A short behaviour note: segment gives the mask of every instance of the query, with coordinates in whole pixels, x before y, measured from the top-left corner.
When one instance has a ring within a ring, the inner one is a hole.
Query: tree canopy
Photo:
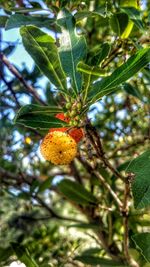
[[[105,267],[113,266],[120,267],[150,267],[150,64],[150,42],[149,38],[150,14],[150,1],[118,0],[114,1],[94,0],[73,1],[61,0],[54,1],[46,0],[33,1],[29,0],[0,0],[0,116],[1,120],[0,141],[1,154],[0,161],[0,193],[1,197],[0,212],[1,220],[0,233],[0,267],[9,266],[13,262],[20,262],[29,267],[74,267],[96,266]],[[28,69],[29,59],[17,65],[17,49],[23,45],[22,54],[26,51],[34,63],[32,69]],[[15,30],[20,32],[20,41],[12,42],[12,34]],[[4,40],[5,32],[10,33],[9,41]],[[11,60],[12,55],[16,56],[16,61]]]

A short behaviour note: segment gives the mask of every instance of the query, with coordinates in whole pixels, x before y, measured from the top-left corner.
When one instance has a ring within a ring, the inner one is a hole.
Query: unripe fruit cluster
[[[73,102],[75,101],[73,100],[74,101],[70,100],[71,101],[67,102],[66,106],[65,106],[68,111],[65,114],[65,116],[70,118],[69,125],[72,126],[78,126],[80,121],[80,117],[79,115],[81,111],[82,105],[80,101]]]

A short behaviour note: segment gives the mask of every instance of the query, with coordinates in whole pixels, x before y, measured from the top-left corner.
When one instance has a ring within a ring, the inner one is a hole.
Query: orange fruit
[[[49,133],[44,137],[44,138],[40,146],[40,150],[43,157],[47,160],[51,162],[56,165],[65,165],[71,163],[71,162],[75,157],[77,153],[77,145],[74,139],[68,134],[64,132],[58,131],[54,131]]]

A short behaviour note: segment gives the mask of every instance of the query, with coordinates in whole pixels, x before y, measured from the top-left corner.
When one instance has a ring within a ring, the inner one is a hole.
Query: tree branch
[[[0,72],[0,76],[3,81],[6,85],[8,89],[12,95],[18,107],[20,107],[20,104],[16,96],[16,94],[13,89],[11,83],[12,82],[7,82],[6,80]]]
[[[94,126],[93,127],[89,121],[88,122],[86,125],[86,129],[88,136],[91,141],[91,142],[97,153],[97,154],[104,164],[114,175],[122,180],[124,180],[124,178],[112,165],[107,158],[105,154],[105,151],[104,151],[100,137],[97,132]]]
[[[130,265],[130,266],[135,267],[139,267],[138,263],[133,260],[129,253],[129,221],[128,223],[129,217],[129,204],[128,202],[130,194],[130,176],[128,176],[126,180],[124,194],[123,206],[122,211],[123,218],[124,234],[123,247],[124,255],[127,261]]]
[[[40,97],[33,87],[25,81],[25,80],[15,67],[12,65],[3,53],[0,53],[0,58],[1,60],[4,64],[10,71],[24,86],[29,93],[34,96],[34,97],[37,101],[38,102],[43,105],[47,105],[46,104]]]
[[[86,166],[89,172],[92,172],[104,186],[109,192],[112,196],[118,206],[120,211],[122,210],[122,203],[115,192],[113,191],[111,187],[107,182],[99,173],[97,170],[95,170],[91,163],[87,161],[82,157],[78,157],[78,158],[82,164]]]
[[[144,144],[144,142],[147,142],[145,141],[150,140],[150,136],[145,136],[141,139],[138,139],[131,143],[126,145],[121,146],[117,148],[113,151],[112,156],[111,154],[109,158],[113,158],[119,151],[127,151],[131,148],[135,146]]]

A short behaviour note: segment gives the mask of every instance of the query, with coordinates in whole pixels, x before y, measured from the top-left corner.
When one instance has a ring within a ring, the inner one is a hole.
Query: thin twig
[[[11,82],[7,82],[7,81],[0,72],[0,76],[3,81],[6,85],[8,89],[11,93],[18,107],[20,107],[20,104],[16,96],[16,94],[12,87],[12,86]]]
[[[89,121],[88,122],[86,126],[86,129],[89,137],[97,153],[97,154],[99,157],[103,162],[105,166],[106,167],[111,170],[111,171],[114,175],[122,180],[124,180],[123,176],[114,168],[107,158],[105,154],[105,151],[104,151],[100,137],[97,132],[94,126],[91,125]]]
[[[102,65],[102,69],[109,65],[110,62],[115,58],[117,58],[115,57],[121,53],[120,49],[122,45],[121,43],[119,44],[118,45],[115,49],[112,50],[112,51],[109,56],[109,57]]]
[[[129,144],[121,146],[115,149],[112,154],[111,154],[109,158],[113,158],[119,151],[127,151],[131,148],[138,145],[144,144],[145,141],[150,140],[150,136],[145,136],[141,139],[135,140],[135,141]]]
[[[20,73],[18,71],[9,61],[3,53],[0,53],[0,58],[4,64],[10,71],[24,86],[31,95],[33,95],[38,102],[43,105],[47,105],[46,104],[40,97],[36,91],[31,85],[27,83]]]
[[[102,182],[105,187],[110,193],[114,199],[118,206],[121,211],[122,208],[122,203],[115,192],[113,191],[111,187],[106,181],[99,173],[98,171],[95,171],[93,172],[98,179]]]
[[[52,217],[50,218],[54,218],[56,219],[68,221],[72,222],[81,223],[85,223],[82,221],[77,219],[65,217],[58,214],[50,207],[37,195],[36,195],[32,197],[34,198],[34,199],[38,201],[40,205],[46,209],[50,214]]]
[[[127,177],[125,185],[124,196],[122,212],[123,218],[124,233],[123,246],[124,255],[127,261],[130,265],[130,266],[135,267],[139,267],[138,263],[133,260],[129,253],[129,221],[128,223],[129,217],[129,204],[130,188],[130,177],[131,176]]]
[[[105,187],[109,192],[110,193],[117,204],[119,208],[120,212],[122,209],[122,203],[115,192],[113,190],[109,184],[107,182],[100,174],[100,173],[93,168],[92,164],[82,157],[78,157],[78,158],[82,163],[82,164],[86,166],[88,170],[94,174],[98,179]]]

